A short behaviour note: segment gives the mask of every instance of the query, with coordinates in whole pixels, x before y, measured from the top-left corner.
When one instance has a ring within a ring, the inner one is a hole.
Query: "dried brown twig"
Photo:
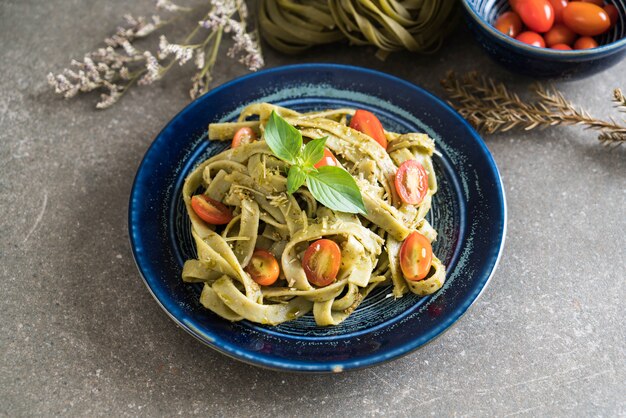
[[[618,146],[626,142],[626,126],[618,124],[612,117],[609,121],[596,119],[583,109],[577,108],[562,95],[554,86],[546,87],[537,83],[531,87],[531,91],[536,97],[535,102],[526,102],[515,93],[510,91],[504,84],[487,77],[471,72],[459,77],[451,70],[441,82],[449,96],[451,105],[477,129],[487,133],[505,132],[517,128],[528,130],[538,127],[543,128],[558,125],[583,125],[587,129],[600,130],[598,138],[603,144]],[[626,98],[620,89],[615,89],[613,100],[620,111],[626,112]]]

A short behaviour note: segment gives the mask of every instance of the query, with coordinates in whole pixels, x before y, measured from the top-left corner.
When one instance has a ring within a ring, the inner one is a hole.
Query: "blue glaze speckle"
[[[223,353],[243,361],[270,368],[300,371],[335,372],[374,365],[408,353],[437,337],[462,315],[478,296],[493,273],[503,245],[506,223],[505,201],[501,182],[496,166],[482,140],[462,118],[440,100],[412,84],[382,73],[354,67],[324,64],[311,64],[276,68],[240,78],[217,88],[190,104],[163,129],[147,152],[138,171],[131,195],[129,213],[129,230],[135,259],[147,286],[166,312],[182,327],[199,340]],[[434,138],[442,155],[433,159],[439,182],[439,191],[434,199],[430,219],[440,235],[433,249],[448,267],[448,278],[443,289],[430,297],[422,298],[409,294],[397,300],[390,297],[391,289],[387,287],[377,288],[345,322],[335,327],[316,327],[311,315],[273,328],[247,322],[229,323],[202,307],[198,300],[201,286],[182,283],[180,276],[183,260],[196,256],[181,195],[184,178],[200,161],[226,148],[226,143],[205,141],[208,122],[234,120],[243,106],[256,101],[266,101],[291,107],[302,111],[346,106],[365,108],[375,112],[388,130],[426,132]]]

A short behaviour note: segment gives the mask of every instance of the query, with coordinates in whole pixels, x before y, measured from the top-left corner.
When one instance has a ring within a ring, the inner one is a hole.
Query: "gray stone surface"
[[[133,262],[127,236],[127,204],[133,176],[145,150],[163,125],[188,102],[185,70],[154,87],[133,90],[119,105],[105,112],[93,110],[94,95],[65,103],[48,90],[45,73],[63,68],[72,59],[97,46],[126,12],[139,13],[150,9],[152,1],[6,0],[0,3],[0,210],[3,215],[0,224],[0,416],[55,415],[167,416],[200,414],[225,416],[336,415],[535,416],[626,416],[625,298],[626,284],[626,148],[610,151],[599,146],[591,133],[572,127],[486,137],[504,178],[509,208],[508,238],[500,267],[485,294],[455,327],[432,344],[397,361],[366,370],[338,375],[300,375],[272,372],[237,363],[204,346],[174,325],[147,293]],[[307,61],[340,62],[367,66],[401,76],[442,95],[438,80],[448,69],[479,69],[522,88],[532,80],[511,74],[491,63],[463,29],[438,54],[426,57],[403,53],[382,62],[372,58],[373,50],[342,47],[321,48],[301,57],[284,57],[266,49],[268,66]],[[567,96],[601,116],[610,114],[610,89],[626,85],[626,62],[586,80],[559,83]],[[215,70],[215,86],[245,72],[239,65],[223,59]]]

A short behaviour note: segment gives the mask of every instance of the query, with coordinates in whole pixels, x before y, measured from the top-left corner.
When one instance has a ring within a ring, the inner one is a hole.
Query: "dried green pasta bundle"
[[[384,58],[389,52],[403,50],[425,53],[432,53],[442,45],[444,39],[453,29],[459,17],[459,11],[455,0],[408,0],[404,1],[388,0],[261,0],[259,14],[260,30],[265,40],[273,47],[281,52],[293,54],[301,52],[313,46],[347,40],[354,45],[374,45],[379,49],[378,56]]]

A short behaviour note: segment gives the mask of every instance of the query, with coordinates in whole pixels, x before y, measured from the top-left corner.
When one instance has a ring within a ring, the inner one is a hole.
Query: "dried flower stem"
[[[626,126],[618,124],[615,120],[604,121],[593,117],[583,109],[578,109],[555,88],[536,84],[531,87],[531,92],[538,98],[533,102],[525,102],[516,93],[512,92],[503,84],[472,72],[459,77],[452,71],[440,82],[451,99],[450,104],[477,129],[489,133],[504,132],[520,127],[526,130],[558,125],[583,125],[587,128],[600,131],[598,138],[605,145],[611,144],[618,146],[626,141]],[[618,88],[614,92],[614,100],[620,110],[626,108],[626,99]]]
[[[257,35],[246,32],[246,21],[248,14],[245,0],[209,0],[209,9],[181,44],[170,43],[164,34],[160,36],[158,52],[138,48],[133,42],[146,37],[181,19],[186,15],[200,9],[179,6],[168,0],[157,0],[157,9],[176,14],[166,20],[155,14],[150,21],[144,17],[125,16],[128,27],[119,27],[113,36],[105,39],[106,47],[85,55],[82,62],[72,60],[70,68],[57,75],[48,74],[49,84],[54,87],[55,92],[67,98],[75,97],[79,93],[84,93],[99,90],[109,92],[101,94],[101,101],[96,104],[96,108],[103,109],[109,107],[118,101],[133,85],[149,85],[163,78],[176,62],[181,66],[193,59],[199,71],[192,77],[193,86],[190,92],[190,97],[195,98],[208,91],[211,79],[211,74],[218,57],[223,34],[228,33],[233,39],[234,45],[226,54],[232,58],[236,57],[253,72],[264,66]],[[194,42],[200,31],[208,31],[204,39]]]

